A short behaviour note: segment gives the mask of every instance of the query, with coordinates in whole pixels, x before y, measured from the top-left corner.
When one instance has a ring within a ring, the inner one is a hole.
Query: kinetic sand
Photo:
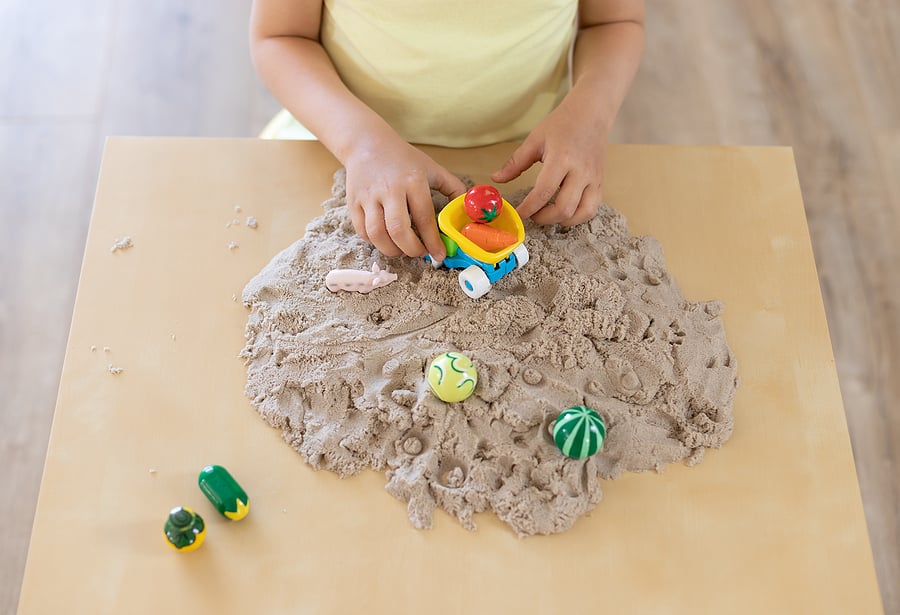
[[[697,464],[706,448],[722,446],[732,432],[732,400],[737,384],[736,364],[727,345],[717,302],[687,302],[665,268],[660,245],[651,237],[630,237],[622,214],[604,206],[592,222],[572,228],[526,224],[529,263],[500,280],[485,297],[474,301],[463,294],[457,282],[458,271],[435,269],[422,259],[384,257],[354,233],[346,207],[343,176],[340,172],[323,215],[311,222],[304,237],[277,255],[245,288],[242,299],[251,311],[246,332],[247,394],[261,415],[314,467],[349,476],[367,467],[386,472],[388,492],[408,503],[409,520],[418,528],[430,527],[434,510],[440,507],[474,530],[474,513],[491,510],[521,535],[562,532],[601,501],[601,481],[615,478],[625,471],[657,470],[680,459]],[[601,453],[582,461],[562,456],[549,431],[562,409],[583,403],[603,415],[609,432]],[[463,402],[446,404],[431,393],[424,375],[431,358],[447,350],[467,353],[479,371],[475,393]],[[368,269],[376,262],[399,279],[368,294],[329,291],[323,282],[331,269]]]

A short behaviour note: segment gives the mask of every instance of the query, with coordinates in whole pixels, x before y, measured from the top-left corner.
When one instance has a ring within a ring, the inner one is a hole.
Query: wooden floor
[[[614,141],[693,144],[792,145],[797,160],[885,607],[887,613],[900,613],[900,404],[900,247],[900,2],[893,0],[764,1],[732,0],[687,3],[676,0],[648,1],[648,41],[644,64],[614,132]],[[0,530],[0,614],[15,612],[104,137],[113,134],[252,136],[278,107],[254,76],[247,54],[246,26],[249,3],[244,0],[204,2],[117,0],[0,0],[0,349],[0,483],[12,501]]]

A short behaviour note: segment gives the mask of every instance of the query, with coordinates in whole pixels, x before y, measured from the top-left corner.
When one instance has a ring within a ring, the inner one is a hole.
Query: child
[[[446,254],[437,229],[430,192],[431,187],[452,198],[465,190],[464,183],[410,143],[468,147],[525,138],[506,163],[491,176],[495,183],[509,182],[537,162],[543,162],[534,187],[517,209],[520,215],[539,223],[573,225],[590,220],[599,209],[608,133],[639,64],[643,46],[643,0],[519,0],[505,3],[479,0],[254,0],[251,19],[251,50],[257,70],[276,98],[334,154],[347,170],[347,202],[355,231],[386,255],[430,256],[439,264]]]

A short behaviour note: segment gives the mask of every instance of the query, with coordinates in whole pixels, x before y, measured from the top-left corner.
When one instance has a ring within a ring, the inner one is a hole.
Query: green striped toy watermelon
[[[575,406],[567,409],[560,414],[555,423],[553,430],[553,439],[563,454],[571,458],[582,459],[601,451],[606,435],[606,427],[603,418],[594,410],[585,406]]]

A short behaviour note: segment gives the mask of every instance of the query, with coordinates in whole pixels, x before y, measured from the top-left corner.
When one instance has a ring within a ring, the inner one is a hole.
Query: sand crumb
[[[132,240],[129,236],[125,236],[120,239],[116,239],[113,244],[110,251],[114,253],[115,252],[120,250],[124,251],[134,246]]]
[[[231,241],[228,245],[228,249],[230,250],[234,250],[238,248],[239,246],[238,242],[234,241]]]
[[[124,370],[124,368],[117,366],[112,365],[114,364],[109,364],[107,369],[110,374],[115,375],[121,374]]]
[[[246,226],[252,229],[257,229],[258,227],[258,223],[256,218],[252,216],[248,216],[246,220]]]

